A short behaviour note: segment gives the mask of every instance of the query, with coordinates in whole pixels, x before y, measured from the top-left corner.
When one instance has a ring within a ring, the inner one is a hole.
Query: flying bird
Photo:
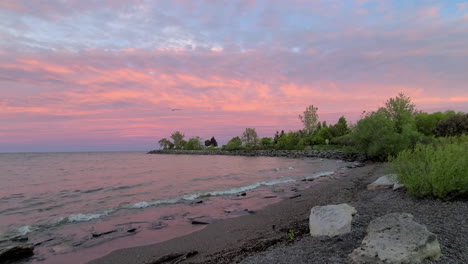
[[[172,108],[168,108],[172,111],[176,111],[181,110],[183,109]]]

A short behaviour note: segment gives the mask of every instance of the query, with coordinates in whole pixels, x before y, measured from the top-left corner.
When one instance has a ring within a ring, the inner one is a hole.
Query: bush
[[[238,150],[242,149],[242,142],[240,138],[239,137],[235,137],[231,139],[227,144],[222,146],[222,150]]]
[[[468,195],[468,136],[463,137],[443,139],[437,141],[432,144],[426,145],[418,144],[415,148],[402,151],[396,158],[392,158],[390,165],[392,171],[398,174],[398,180],[403,183],[410,193],[418,197],[428,196],[446,199],[450,199]]]
[[[455,136],[459,135],[468,134],[468,114],[463,114],[459,113],[449,117],[445,120],[441,120],[437,125],[434,130],[436,136]]]

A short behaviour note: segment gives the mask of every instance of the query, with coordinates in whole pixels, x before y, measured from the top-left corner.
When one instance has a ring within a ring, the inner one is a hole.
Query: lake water
[[[263,157],[164,155],[150,155],[139,152],[116,152],[112,153],[38,153],[0,154],[0,243],[5,244],[25,236],[29,238],[28,242],[36,244],[35,256],[27,262],[58,263],[82,263],[104,255],[116,249],[157,243],[198,230],[203,227],[191,224],[191,219],[203,216],[221,218],[234,217],[254,211],[292,195],[291,189],[303,178],[328,174],[347,164],[345,162],[319,159],[294,159]]]

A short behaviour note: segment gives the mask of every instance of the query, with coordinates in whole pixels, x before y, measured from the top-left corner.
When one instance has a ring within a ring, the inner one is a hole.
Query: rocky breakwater
[[[352,162],[353,161],[364,162],[367,158],[365,153],[355,152],[347,152],[336,150],[236,150],[232,151],[220,150],[153,150],[147,153],[150,154],[168,154],[191,155],[220,155],[243,156],[255,156],[276,157],[299,158],[307,158],[311,157],[320,158],[334,159],[348,161]]]

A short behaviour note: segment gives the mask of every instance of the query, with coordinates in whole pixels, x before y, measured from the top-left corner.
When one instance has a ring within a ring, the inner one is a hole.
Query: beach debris
[[[131,228],[126,231],[129,233],[133,233],[138,229],[136,228]]]
[[[406,213],[393,213],[375,219],[371,221],[367,229],[368,234],[362,242],[361,247],[357,248],[349,255],[355,262],[359,263],[363,262],[368,263],[420,263],[427,258],[438,259],[441,254],[440,246],[436,235],[432,233],[423,225],[413,221],[413,215]]]
[[[292,199],[297,198],[303,196],[301,194],[298,194],[294,195],[288,198]]]
[[[373,190],[388,189],[393,188],[393,190],[395,190],[404,187],[403,185],[398,182],[396,174],[389,174],[380,177],[375,181],[367,186],[368,191],[369,190]]]
[[[1,248],[0,249],[0,262],[3,263],[9,261],[17,260],[29,257],[33,255],[34,255],[34,245],[32,244],[17,244],[15,245],[11,245]]]
[[[199,217],[201,218],[192,219],[191,223],[194,225],[205,225],[213,223],[222,219],[217,218],[205,217]]]
[[[320,206],[316,206],[312,208],[309,218],[309,228],[311,236],[329,236],[331,237],[344,234],[351,232],[351,226],[352,218],[357,212],[355,208],[349,205],[344,203],[345,204],[332,205]]]

